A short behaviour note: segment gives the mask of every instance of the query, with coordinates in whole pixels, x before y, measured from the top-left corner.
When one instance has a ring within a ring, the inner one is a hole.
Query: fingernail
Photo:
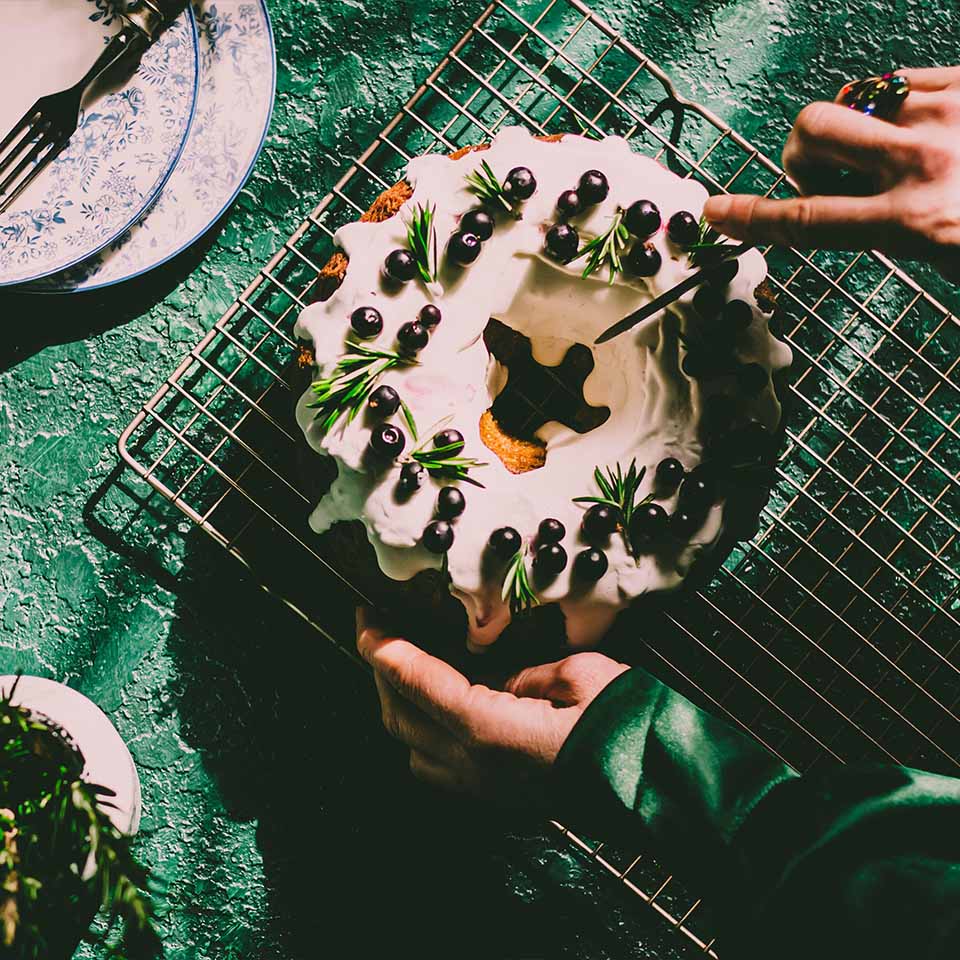
[[[733,204],[732,198],[727,195],[720,195],[709,198],[704,208],[703,213],[708,222],[712,224],[716,224],[724,222],[729,214]]]

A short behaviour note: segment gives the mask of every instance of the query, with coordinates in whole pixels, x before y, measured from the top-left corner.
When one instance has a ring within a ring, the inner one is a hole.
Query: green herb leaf
[[[339,359],[330,376],[314,382],[311,387],[316,398],[307,406],[317,411],[313,418],[319,422],[323,433],[329,432],[342,417],[346,416],[348,425],[357,416],[366,399],[384,373],[397,367],[414,365],[416,361],[395,352],[375,349],[361,344],[351,344],[348,352]],[[405,417],[410,413],[404,404]],[[411,413],[408,424],[413,420]]]
[[[605,467],[602,471],[599,466],[595,467],[594,478],[602,496],[589,496],[573,498],[573,502],[582,503],[600,503],[614,508],[619,513],[619,528],[625,544],[631,555],[636,555],[629,539],[629,529],[634,512],[637,507],[654,499],[653,493],[638,501],[638,492],[646,472],[646,466],[638,468],[634,457],[625,474],[619,462],[613,467]]]
[[[611,225],[605,232],[586,243],[572,259],[572,262],[586,256],[587,261],[581,275],[585,279],[605,265],[609,268],[608,284],[612,285],[617,274],[622,272],[622,256],[629,241],[630,234],[623,222],[625,211],[619,207],[612,220]]]
[[[521,215],[508,198],[504,187],[486,160],[482,160],[479,168],[466,175],[467,189],[475,195],[484,203],[500,206],[516,219],[521,219]]]
[[[425,283],[434,282],[437,278],[438,267],[436,231],[434,224],[435,208],[429,205],[425,208],[418,204],[415,213],[407,224],[408,240],[408,247],[415,257],[421,277]]]
[[[506,570],[501,593],[501,598],[504,602],[508,602],[512,615],[519,615],[529,611],[540,602],[531,585],[527,573],[525,559],[525,548],[521,547],[514,555],[509,562]]]

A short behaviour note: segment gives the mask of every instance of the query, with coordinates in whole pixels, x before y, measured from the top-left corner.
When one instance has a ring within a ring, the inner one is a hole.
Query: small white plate
[[[141,221],[94,256],[63,272],[25,288],[35,292],[69,292],[96,289],[129,279],[164,263],[196,241],[226,211],[249,176],[265,140],[274,102],[276,74],[274,39],[265,0],[194,0],[200,47],[200,84],[194,121],[183,154],[155,205]]]
[[[199,74],[197,33],[192,11],[187,11],[145,52],[136,73],[121,86],[107,89],[94,85],[85,96],[78,129],[64,150],[0,218],[0,286],[29,281],[63,270],[92,255],[126,231],[155,200],[183,150],[194,114]],[[115,0],[4,0],[0,5],[0,55],[9,84],[0,100],[0,137],[7,132],[38,97],[67,87],[82,75],[122,24],[114,14]]]

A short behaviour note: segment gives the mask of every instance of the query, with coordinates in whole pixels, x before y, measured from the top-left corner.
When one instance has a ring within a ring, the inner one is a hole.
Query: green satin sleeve
[[[644,843],[718,908],[718,953],[733,960],[837,958],[936,960],[960,958],[960,781],[903,767],[835,765],[803,777],[740,731],[702,710],[640,669],[632,669],[613,682],[591,704],[563,746],[555,767],[559,814],[589,835]]]

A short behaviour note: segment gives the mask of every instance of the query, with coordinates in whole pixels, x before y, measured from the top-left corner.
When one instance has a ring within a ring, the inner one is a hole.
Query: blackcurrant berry
[[[730,301],[724,305],[721,315],[723,326],[733,335],[741,333],[749,328],[753,320],[753,310],[746,301],[736,299]]]
[[[637,241],[633,246],[625,258],[625,265],[628,273],[634,276],[643,277],[649,277],[655,275],[659,270],[662,264],[662,257],[653,245]]]
[[[494,218],[487,211],[480,209],[474,209],[465,213],[460,219],[460,231],[475,235],[482,241],[488,240],[493,235],[495,224]]]
[[[680,540],[687,539],[700,530],[705,521],[705,513],[701,510],[695,511],[689,508],[679,508],[669,517],[669,531],[672,536]]]
[[[724,306],[725,298],[719,290],[711,285],[706,284],[699,287],[693,297],[693,307],[704,320],[711,321],[718,317]]]
[[[537,183],[533,174],[527,167],[514,167],[507,175],[504,182],[504,191],[508,197],[520,200],[525,200],[532,196],[536,189]]]
[[[461,266],[465,266],[474,262],[480,254],[482,247],[481,241],[477,235],[471,233],[457,232],[450,237],[447,247],[447,256],[454,263]]]
[[[417,260],[410,251],[403,249],[397,249],[388,254],[384,262],[384,269],[387,275],[395,281],[404,282],[411,280],[418,274]]]
[[[739,270],[739,259],[735,257],[731,257],[709,268],[710,282],[718,286],[723,287],[727,286],[735,277]]]
[[[534,557],[534,566],[537,571],[549,575],[559,574],[566,566],[568,557],[565,549],[558,543],[545,543],[538,548]]]
[[[655,503],[647,503],[637,508],[632,517],[629,533],[631,542],[636,549],[652,543],[656,543],[662,540],[667,528],[667,515],[663,507]]]
[[[655,204],[648,200],[639,200],[630,205],[627,209],[624,218],[624,223],[630,233],[639,238],[645,239],[653,235],[661,226],[661,216],[659,210]]]
[[[436,305],[428,303],[423,306],[418,314],[418,318],[421,324],[429,330],[431,330],[439,324],[442,317],[440,309]]]
[[[567,190],[559,195],[556,205],[557,212],[563,217],[569,217],[574,216],[582,210],[582,202],[578,193],[574,190]]]
[[[388,417],[396,413],[400,405],[400,397],[395,389],[387,385],[381,385],[371,392],[368,398],[368,406],[377,416]]]
[[[724,444],[738,414],[738,405],[732,397],[726,394],[715,394],[706,402],[700,422],[700,435],[704,444],[713,448]]]
[[[437,500],[437,515],[444,520],[451,520],[463,513],[466,503],[464,495],[458,488],[451,486],[445,486],[440,489]]]
[[[685,472],[683,465],[679,460],[673,457],[669,457],[664,459],[657,465],[655,477],[657,486],[664,490],[675,490],[684,478]]]
[[[749,363],[738,367],[736,374],[736,379],[738,388],[750,397],[762,391],[769,383],[769,374],[765,367],[758,363]]]
[[[769,430],[759,421],[755,419],[751,419],[731,432],[726,440],[727,456],[730,462],[735,464],[759,461],[768,462],[775,459],[776,455],[775,439]]]
[[[582,202],[587,205],[593,205],[599,203],[605,199],[609,192],[609,184],[605,175],[597,170],[587,170],[580,178],[577,191]]]
[[[538,529],[538,542],[542,544],[557,543],[563,539],[566,533],[565,528],[561,521],[551,518],[547,518],[540,522]]]
[[[454,531],[451,525],[443,519],[429,523],[423,531],[422,540],[423,546],[432,553],[438,554],[447,553],[454,541]]]
[[[464,448],[464,438],[461,432],[455,429],[447,429],[437,433],[433,438],[433,444],[435,449],[449,447],[453,448],[446,452],[451,456],[455,456]]]
[[[619,518],[617,511],[613,508],[605,504],[594,504],[584,513],[581,524],[582,530],[588,542],[601,542],[616,530]]]
[[[574,560],[574,574],[580,579],[587,582],[596,582],[606,573],[609,565],[606,554],[599,550],[590,548],[577,553]]]
[[[369,443],[372,450],[379,456],[392,459],[401,453],[405,445],[405,435],[398,427],[392,424],[380,424],[373,429]]]
[[[565,223],[559,223],[552,226],[547,232],[545,243],[548,253],[556,259],[565,263],[576,255],[579,245],[579,236],[575,228]]]
[[[671,241],[682,247],[690,246],[696,243],[699,237],[699,224],[692,214],[686,211],[678,211],[668,220],[667,232]]]
[[[717,499],[717,485],[715,476],[709,468],[701,464],[688,473],[681,485],[678,504],[681,509],[688,512],[706,511]]]
[[[713,368],[709,358],[699,351],[695,350],[688,350],[683,358],[681,362],[681,370],[688,377],[695,380],[707,379],[713,371]]]
[[[407,353],[416,353],[429,343],[429,331],[418,321],[408,321],[399,328],[397,335],[398,342],[402,350]]]
[[[381,333],[383,326],[382,316],[378,310],[369,306],[356,308],[352,313],[350,318],[351,326],[355,334],[362,339],[372,339]]]
[[[521,546],[522,540],[518,531],[510,526],[495,529],[490,536],[488,543],[491,549],[498,556],[504,559],[514,556]]]
[[[408,461],[402,465],[400,473],[399,483],[402,490],[406,492],[410,492],[419,488],[422,484],[426,476],[426,470],[423,465],[415,461]]]

